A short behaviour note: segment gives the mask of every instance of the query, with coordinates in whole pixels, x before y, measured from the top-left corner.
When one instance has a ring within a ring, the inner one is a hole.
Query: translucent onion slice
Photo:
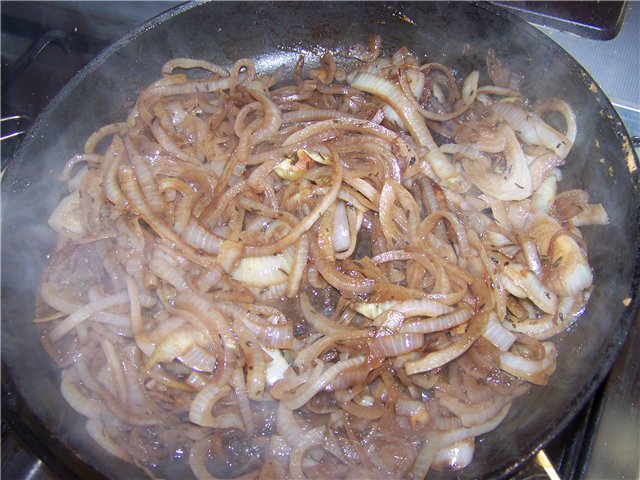
[[[543,284],[541,280],[530,270],[526,267],[520,264],[512,262],[504,266],[503,271],[506,276],[516,285],[519,292],[524,292],[527,297],[539,308],[546,313],[554,313],[557,308],[557,295]],[[503,285],[509,290],[511,283]]]
[[[67,402],[74,410],[90,419],[99,419],[102,414],[107,414],[104,404],[98,400],[86,396],[79,390],[75,383],[78,378],[73,368],[62,370],[61,394]]]
[[[404,365],[405,370],[408,375],[432,370],[449,362],[461,355],[470,348],[475,341],[482,333],[488,320],[488,313],[481,312],[471,319],[467,332],[462,335],[450,346],[444,349],[429,353],[420,359],[413,361],[406,362]]]
[[[441,446],[448,446],[466,438],[476,437],[493,430],[503,421],[510,409],[512,403],[507,403],[497,414],[483,423],[469,428],[465,427],[458,429],[451,430],[443,434],[441,438]]]
[[[326,427],[322,426],[323,427],[317,427],[304,434],[299,443],[293,446],[290,456],[289,468],[291,473],[292,480],[304,480],[307,478],[303,471],[303,460],[306,453],[311,448],[322,445],[325,438]]]
[[[450,313],[431,318],[421,318],[404,322],[401,328],[401,332],[406,333],[410,332],[429,333],[446,330],[462,324],[469,320],[473,316],[473,312],[467,306]]]
[[[593,225],[607,225],[609,222],[609,217],[602,204],[588,204],[577,214],[570,219],[569,220],[574,227],[588,226]]]
[[[60,234],[66,231],[80,235],[85,235],[87,231],[83,218],[79,191],[74,191],[62,199],[56,207],[49,218],[48,222],[51,228]]]
[[[426,126],[424,119],[418,110],[413,106],[400,87],[387,79],[378,75],[365,72],[358,72],[350,82],[351,86],[372,94],[380,98],[392,107],[402,120],[410,133],[419,145],[426,147],[429,151],[429,162],[433,170],[444,183],[451,188],[462,191],[467,189],[466,183],[459,173],[439,149]]]
[[[234,269],[230,273],[233,279],[252,287],[262,287],[276,285],[287,281],[292,265],[292,259],[288,256],[280,254],[257,257],[242,258]]]
[[[349,247],[351,242],[350,235],[349,222],[347,216],[347,211],[344,202],[337,202],[336,204],[334,218],[334,227],[333,236],[334,248],[336,252],[345,252]]]
[[[472,154],[472,150],[467,150],[466,155],[462,157],[462,164],[469,180],[485,194],[500,200],[512,201],[517,200],[522,200],[530,196],[532,192],[532,181],[526,158],[518,141],[512,129],[506,126],[501,129],[506,139],[506,146],[503,153],[506,161],[506,166],[503,173],[496,173],[489,159],[481,153]]]
[[[510,348],[516,340],[516,336],[504,327],[498,320],[497,315],[492,312],[485,328],[482,334],[483,337],[494,345],[500,350],[504,352]]]
[[[191,350],[196,342],[194,329],[190,327],[183,327],[185,328],[175,329],[165,336],[155,348],[152,355],[145,364],[145,369],[148,370],[154,365],[158,363],[168,363],[172,361],[177,357],[185,354]]]
[[[465,403],[455,397],[446,395],[439,398],[440,404],[455,415],[459,417],[462,423],[466,427],[471,427],[483,424],[497,415],[502,408],[513,399],[507,396],[494,396],[483,402],[470,404]]]
[[[462,469],[469,465],[473,459],[475,444],[474,438],[470,437],[456,442],[438,451],[433,459],[432,468],[436,470],[446,470],[457,471]]]
[[[216,360],[214,356],[202,348],[196,345],[185,353],[177,356],[178,360],[193,369],[202,372],[213,372],[216,364]]]
[[[341,324],[333,321],[326,316],[316,311],[311,304],[307,295],[303,291],[299,297],[300,307],[304,318],[318,333],[329,334],[341,331],[350,330],[354,330],[355,328],[349,325]]]
[[[503,117],[513,130],[517,132],[519,137],[525,142],[531,145],[542,145],[555,153],[563,159],[567,156],[572,144],[570,140],[559,132],[548,125],[534,114],[528,113],[523,109],[512,104],[496,102],[492,106],[493,111]]]
[[[211,382],[201,390],[200,390],[192,402],[189,409],[189,421],[205,427],[222,428],[238,428],[244,431],[244,424],[239,416],[226,416],[220,415],[213,417],[212,410],[215,405],[231,393],[231,388],[227,385],[221,386]]]
[[[500,354],[500,368],[517,377],[538,385],[546,385],[551,374],[555,371],[556,365],[557,350],[554,344],[550,342],[542,342],[545,352],[545,357],[541,360],[531,360],[511,352],[504,352]]]
[[[374,338],[369,343],[372,354],[377,357],[393,357],[419,349],[424,345],[424,335],[420,333],[398,333],[400,334],[385,335]]]
[[[101,421],[93,419],[89,419],[85,425],[85,429],[93,440],[104,449],[111,454],[127,462],[131,461],[129,454],[117,443],[108,436],[104,431],[104,425]]]
[[[57,341],[92,315],[99,312],[108,310],[117,306],[129,303],[129,296],[126,292],[102,298],[84,306],[67,317],[52,330],[50,336],[53,341]]]
[[[305,429],[300,426],[293,411],[286,406],[283,402],[279,402],[277,411],[276,422],[276,429],[279,435],[282,435],[289,445],[294,446],[299,444],[306,433]]]
[[[313,396],[332,382],[341,372],[351,368],[365,364],[366,357],[361,356],[346,360],[340,361],[332,365],[325,370],[318,380],[309,384],[303,385],[293,398],[285,400],[287,407],[293,410],[299,408],[310,400]]]

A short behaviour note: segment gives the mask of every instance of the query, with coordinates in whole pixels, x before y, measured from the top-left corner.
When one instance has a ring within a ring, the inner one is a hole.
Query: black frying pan
[[[489,4],[439,3],[408,4],[318,3],[218,3],[185,5],[150,21],[104,52],[66,86],[36,122],[2,180],[2,324],[3,406],[17,410],[31,428],[73,463],[83,477],[99,472],[114,479],[141,476],[139,471],[103,453],[84,433],[84,421],[69,409],[59,393],[59,373],[42,350],[33,324],[35,290],[54,236],[45,221],[63,193],[64,186],[56,180],[66,160],[81,150],[84,140],[99,126],[124,119],[139,90],[159,76],[161,64],[174,56],[201,57],[226,66],[241,57],[255,58],[259,70],[272,70],[283,64],[290,71],[300,53],[308,54],[307,65],[318,60],[315,55],[367,41],[371,33],[381,33],[386,53],[406,45],[425,59],[459,66],[461,73],[483,68],[488,47],[531,79],[528,94],[535,99],[558,95],[576,107],[579,137],[569,157],[561,187],[588,189],[593,203],[603,202],[612,222],[607,226],[585,228],[591,264],[595,270],[596,286],[587,311],[576,326],[555,340],[559,350],[558,367],[547,388],[534,388],[531,394],[517,401],[502,425],[478,442],[474,462],[457,476],[470,478],[507,476],[517,469],[567,424],[605,377],[623,343],[638,308],[638,284],[640,280],[638,162],[621,121],[602,91],[569,55],[534,28]],[[187,472],[178,461],[172,473],[182,478]]]

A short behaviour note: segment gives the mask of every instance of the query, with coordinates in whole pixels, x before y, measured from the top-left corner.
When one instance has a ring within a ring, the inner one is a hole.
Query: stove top
[[[142,22],[182,2],[118,2],[116,9],[112,2],[8,2],[2,1],[2,161],[4,166],[18,146],[22,134],[55,95],[76,73],[102,50]],[[607,381],[567,428],[514,478],[521,480],[532,478],[594,479],[601,478],[640,478],[640,466],[637,453],[640,449],[638,434],[640,430],[640,369],[632,347],[640,344],[640,326],[638,318],[626,346]],[[498,2],[509,3],[508,7],[535,25],[574,56],[591,74],[611,99],[632,137],[640,137],[640,86],[638,82],[640,59],[636,51],[640,41],[640,2],[613,2],[605,7],[606,17],[596,18],[590,13],[590,27],[575,28],[585,12],[594,12],[600,1],[578,9],[582,2],[556,7],[550,14],[551,2]],[[2,418],[2,474],[3,478],[44,480],[73,478],[76,474],[30,432],[8,418]],[[553,20],[556,13],[570,7],[579,16]],[[581,37],[574,33],[600,38],[613,38],[606,41]],[[6,397],[3,384],[3,405],[14,400]],[[535,11],[526,7],[538,3]]]

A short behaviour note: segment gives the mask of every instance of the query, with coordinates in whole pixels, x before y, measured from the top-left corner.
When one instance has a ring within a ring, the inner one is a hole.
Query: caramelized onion
[[[499,427],[514,401],[534,384],[545,385],[555,369],[558,353],[550,338],[571,326],[586,308],[594,279],[579,226],[607,224],[606,210],[581,190],[561,191],[561,166],[578,136],[574,109],[561,99],[542,99],[535,109],[520,87],[521,78],[490,51],[486,61],[494,85],[478,85],[482,72],[422,61],[405,47],[389,57],[381,57],[380,37],[373,37],[368,49],[356,46],[340,53],[360,60],[349,64],[327,52],[306,79],[302,55],[288,85],[282,71],[258,71],[252,59],[239,59],[229,70],[205,60],[178,58],[164,64],[161,79],[144,88],[126,120],[99,129],[63,168],[68,193],[53,210],[48,223],[59,236],[39,288],[35,323],[46,351],[62,370],[61,394],[73,410],[87,419],[86,432],[106,452],[143,468],[151,478],[165,475],[161,468],[174,451],[172,465],[189,450],[188,465],[199,480],[223,478],[424,478],[430,469],[461,469],[472,460],[476,437]]]

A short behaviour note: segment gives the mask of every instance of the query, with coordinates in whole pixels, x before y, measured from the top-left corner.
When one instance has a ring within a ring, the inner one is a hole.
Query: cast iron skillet
[[[255,58],[259,70],[272,70],[283,64],[289,72],[300,53],[308,54],[307,66],[326,50],[337,51],[356,43],[366,43],[371,33],[381,33],[386,54],[406,45],[422,58],[458,66],[464,75],[476,67],[484,72],[484,60],[489,47],[531,79],[528,95],[534,99],[555,96],[565,99],[577,110],[579,136],[564,170],[563,189],[579,187],[590,191],[592,203],[603,202],[611,220],[609,226],[584,228],[597,284],[587,311],[575,327],[555,340],[559,350],[558,369],[546,388],[534,388],[530,395],[517,401],[501,427],[478,441],[474,463],[457,475],[462,478],[495,478],[513,473],[567,424],[605,377],[623,343],[638,306],[639,260],[639,224],[638,163],[621,121],[598,86],[568,54],[532,27],[489,4],[439,3],[428,4],[298,3],[220,3],[184,5],[150,21],[101,54],[65,87],[35,124],[4,176],[2,186],[2,361],[12,381],[3,397],[15,399],[7,404],[29,414],[36,432],[83,469],[81,475],[93,475],[92,469],[111,478],[139,477],[141,472],[103,453],[84,433],[84,420],[70,410],[59,393],[59,373],[42,350],[33,324],[35,290],[54,238],[45,221],[65,189],[56,179],[67,159],[81,150],[84,140],[101,125],[124,119],[139,90],[158,77],[162,63],[173,57],[190,56],[229,66],[237,58]],[[164,473],[185,477],[182,462],[173,462],[174,469]],[[484,74],[480,84],[489,83]]]

